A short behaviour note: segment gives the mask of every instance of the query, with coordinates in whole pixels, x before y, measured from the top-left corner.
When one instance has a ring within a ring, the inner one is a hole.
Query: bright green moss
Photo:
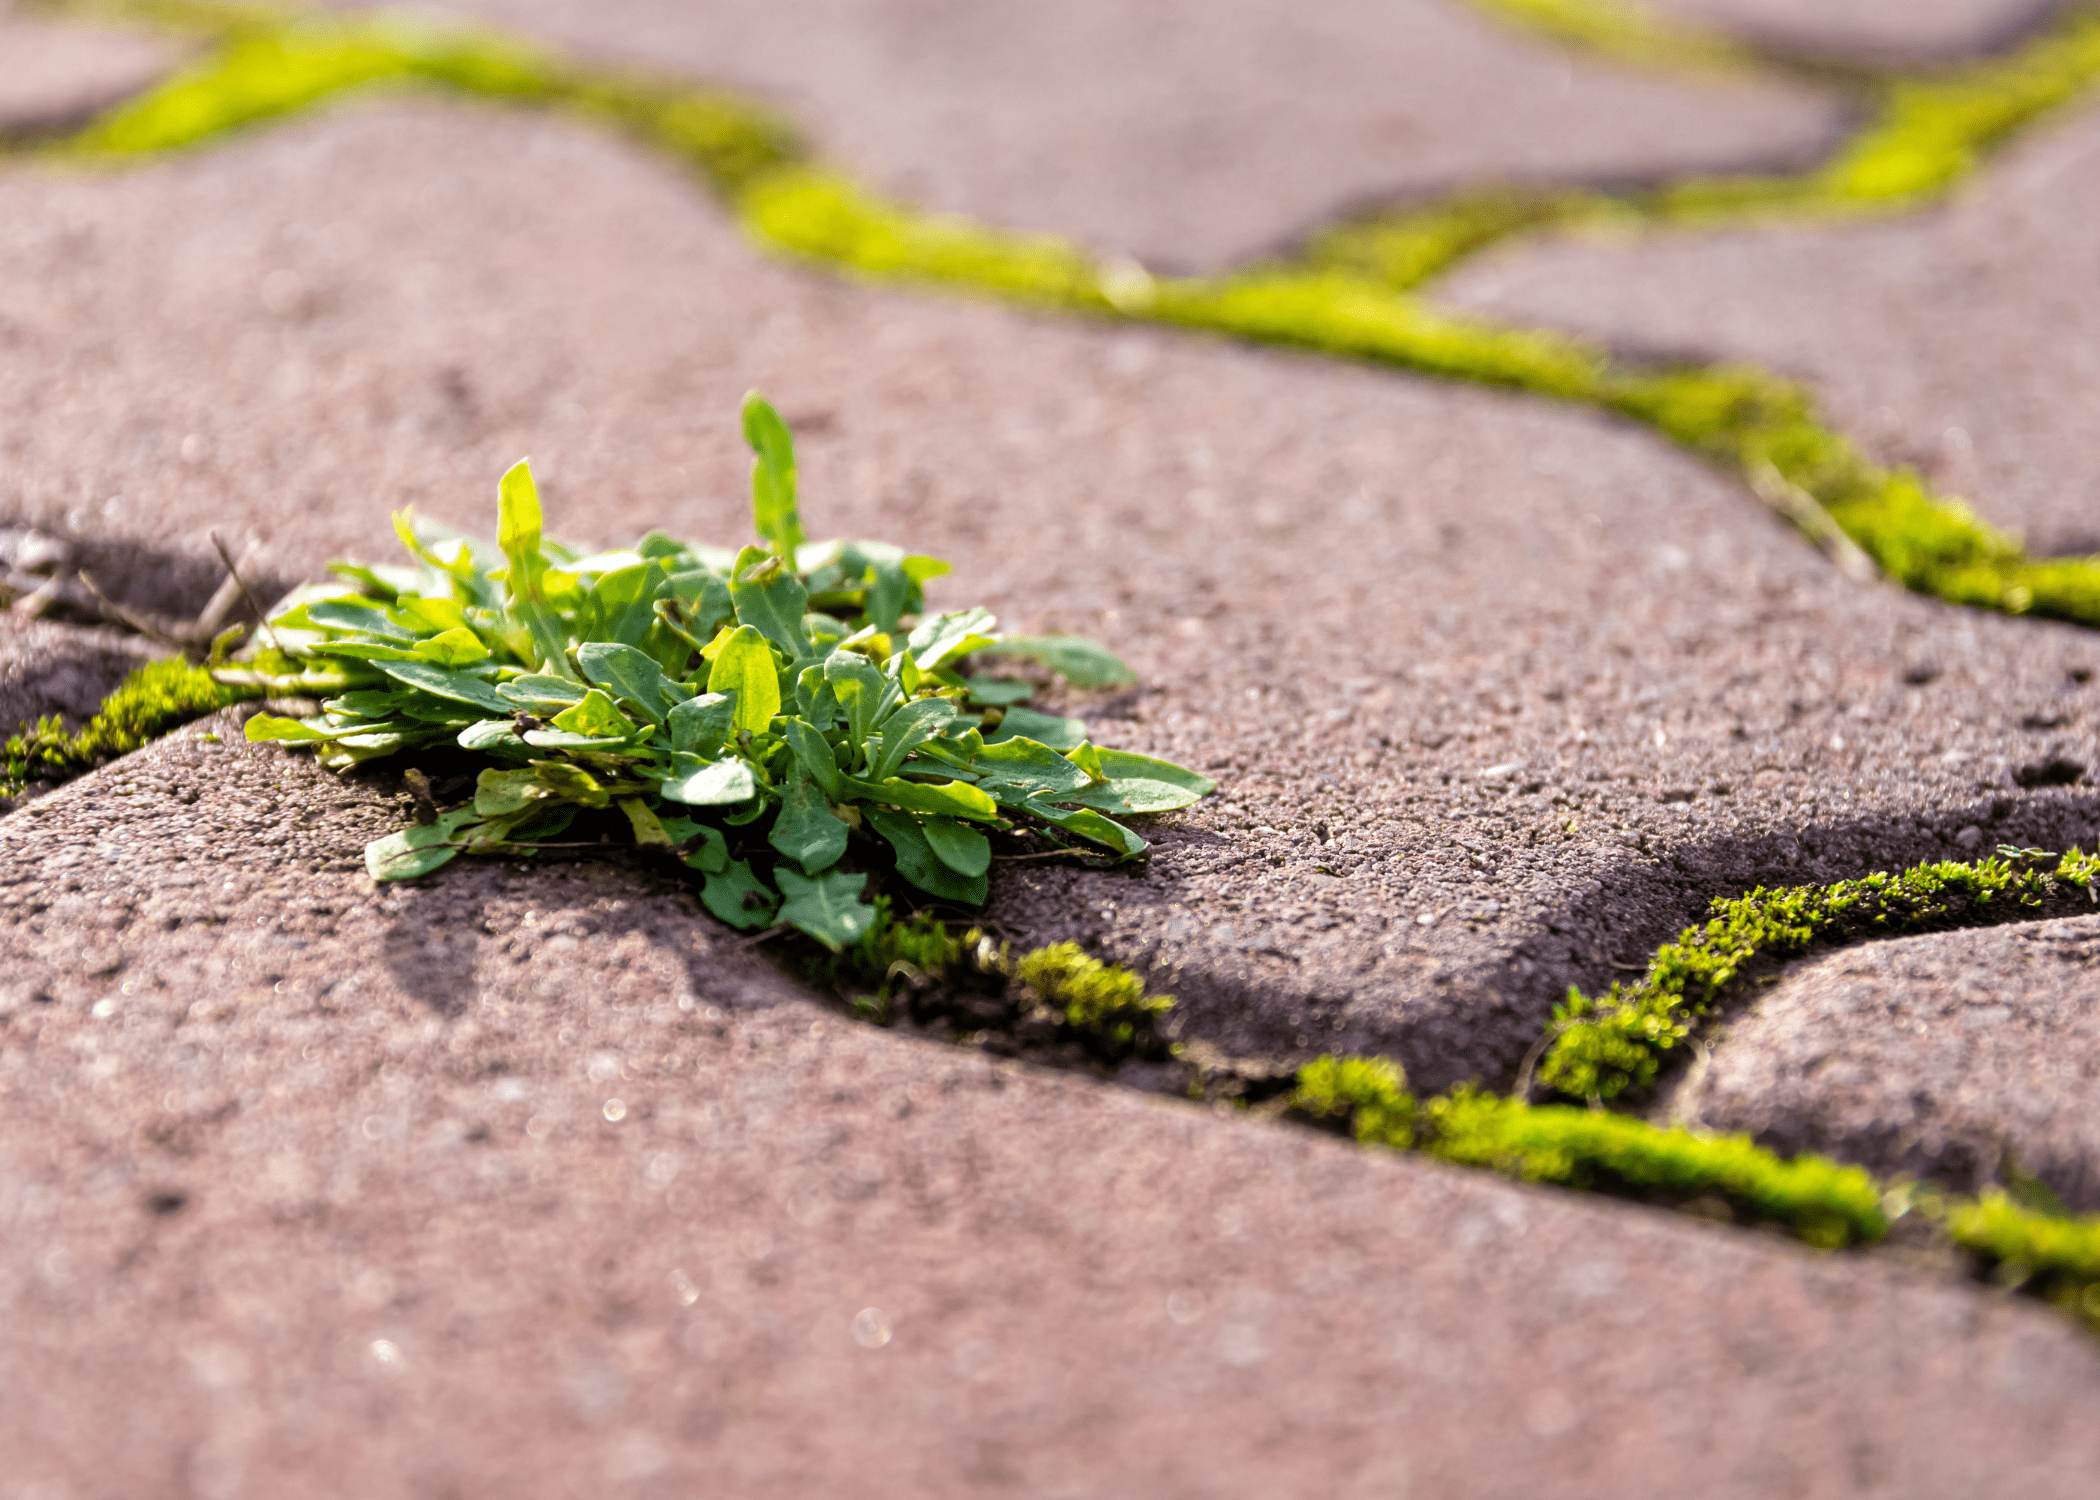
[[[10,737],[0,749],[0,795],[15,796],[31,782],[56,783],[71,779],[116,756],[127,754],[168,731],[252,694],[252,690],[223,686],[204,668],[177,659],[150,663],[135,670],[104,702],[95,716],[75,734],[67,732],[58,718],[49,718]]]
[[[1033,950],[1013,962],[1008,972],[1061,1014],[1072,1029],[1105,1041],[1116,1054],[1131,1047],[1140,1029],[1150,1029],[1174,1004],[1174,997],[1147,995],[1142,978],[1118,966],[1108,965],[1086,955],[1075,943],[1059,943]]]
[[[1610,200],[1593,192],[1504,185],[1459,191],[1444,199],[1404,209],[1388,209],[1352,218],[1317,234],[1308,242],[1300,260],[1311,268],[1345,271],[1395,291],[1411,291],[1483,249],[1516,234],[1550,225],[1564,226],[1610,210]]]
[[[1647,8],[1614,0],[1465,0],[1471,7],[1508,24],[1619,63],[1667,71],[1737,72],[1756,65],[1755,54],[1738,42],[1717,32],[1670,21]]]
[[[1753,960],[1792,957],[1821,942],[1902,935],[2039,907],[2046,899],[2100,883],[2100,858],[2073,849],[2049,869],[2024,868],[1994,857],[1974,864],[1943,862],[1827,885],[1768,891],[1713,902],[1711,920],[1658,950],[1641,980],[1590,998],[1571,988],[1567,1001],[1555,1010],[1551,1042],[1538,1076],[1545,1086],[1574,1099],[1607,1099],[1654,1082],[1664,1057],[1688,1037],[1731,981]]]
[[[1947,1229],[1954,1242],[1978,1254],[1991,1264],[1995,1278],[2007,1284],[2024,1285],[2100,1332],[2100,1215],[2077,1218],[2046,1213],[2018,1205],[2004,1193],[1992,1189],[1975,1202],[1958,1206],[1948,1216]]]
[[[1357,1141],[1405,1150],[1413,1145],[1416,1102],[1406,1087],[1405,1075],[1398,1064],[1386,1058],[1322,1056],[1300,1068],[1289,1107],[1315,1119],[1345,1119]]]

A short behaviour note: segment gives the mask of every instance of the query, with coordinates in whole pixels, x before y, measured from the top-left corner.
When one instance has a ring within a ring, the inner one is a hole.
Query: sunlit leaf
[[[742,625],[723,643],[712,665],[707,686],[710,693],[734,693],[736,698],[734,724],[739,730],[757,734],[763,732],[780,709],[779,674],[774,654],[764,635],[752,625]]]
[[[1136,682],[1136,676],[1129,667],[1100,643],[1082,636],[1062,635],[1034,637],[1009,635],[981,651],[980,655],[1015,657],[1033,660],[1062,675],[1073,685],[1079,687],[1106,687]]]
[[[745,761],[733,756],[708,763],[690,753],[673,754],[671,772],[661,784],[661,795],[670,800],[701,806],[719,806],[744,802],[757,795],[758,787],[753,771]]]
[[[806,772],[799,769],[785,783],[782,805],[768,841],[784,856],[799,863],[805,872],[813,874],[835,863],[848,847],[848,828],[831,810],[823,791]]]

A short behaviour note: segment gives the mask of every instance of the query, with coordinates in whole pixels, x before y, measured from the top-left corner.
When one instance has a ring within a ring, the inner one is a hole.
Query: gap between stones
[[[1821,422],[1807,390],[1752,368],[1686,365],[1646,369],[1581,340],[1448,317],[1403,293],[1512,233],[1606,220],[1646,227],[1901,210],[1942,196],[2020,129],[2085,92],[2100,75],[2100,10],[2074,9],[2009,58],[1931,74],[1872,75],[1878,112],[1827,164],[1794,176],[1683,179],[1634,192],[1488,187],[1397,215],[1359,216],[1311,239],[1301,259],[1211,278],[1157,278],[1132,261],[1099,260],[1057,238],[997,232],[882,201],[812,162],[789,127],[732,95],[566,65],[492,35],[341,21],[191,0],[123,0],[54,10],[160,24],[218,40],[217,55],[36,152],[87,161],[187,147],[363,84],[418,81],[572,112],[620,127],[695,167],[761,242],[811,262],[865,276],[967,290],[1017,304],[1182,327],[1528,391],[1624,415],[1745,479],[1756,494],[1856,578],[1881,570],[1908,587],[1957,603],[2100,625],[2100,559],[2037,560],[1907,473],[1876,468]],[[2001,1193],[1951,1208],[1929,1188],[1882,1188],[1863,1172],[1804,1157],[1784,1163],[1743,1138],[1707,1139],[1634,1119],[1459,1090],[1417,1106],[1394,1064],[1381,1059],[1322,1059],[1296,1074],[1287,1105],[1302,1117],[1340,1119],[1363,1141],[1425,1150],[1520,1177],[1621,1191],[1783,1223],[1812,1243],[1834,1245],[1882,1239],[1891,1210],[1921,1209],[2006,1284],[2026,1285],[2100,1327],[2100,1217],[2084,1223]],[[1474,0],[1627,61],[1676,67],[1787,66],[1779,54],[1614,9],[1583,14],[1553,0]],[[1690,953],[1711,954],[1694,929],[1657,953],[1644,984],[1561,1014],[1559,1041],[1607,1034],[1640,1050],[1689,1034],[1683,998],[1647,1006]],[[1023,965],[1090,964],[1082,955],[996,960],[985,942],[887,924],[896,947],[883,983],[967,961],[1056,1000],[1055,978],[1027,979]],[[1892,878],[1997,894],[2094,874],[2076,850],[2049,872],[1949,864]],[[174,676],[135,705],[115,694],[90,729],[186,713]],[[1242,1076],[1225,1057],[1199,1068],[1205,1090],[1245,1100],[1277,1089],[1274,1076]],[[1773,894],[1740,897],[1707,939],[1774,920]],[[1835,911],[1853,894],[1828,887],[1789,898]],[[1162,1008],[1140,1003],[1118,1038],[1129,1044]],[[1855,82],[1860,75],[1823,66],[1821,81]],[[1854,883],[1885,895],[1890,876]]]

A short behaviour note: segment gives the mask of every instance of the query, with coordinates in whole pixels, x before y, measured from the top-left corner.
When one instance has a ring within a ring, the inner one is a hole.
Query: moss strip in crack
[[[1516,29],[1570,46],[1603,59],[1640,68],[1672,72],[1735,73],[1757,66],[1758,56],[1755,51],[1721,32],[1670,20],[1645,7],[1621,0],[1463,0],[1464,5]]]
[[[1943,928],[2040,907],[2045,901],[2100,884],[2100,857],[2073,850],[2041,869],[2024,860],[1991,858],[1975,863],[1942,862],[1825,885],[1770,891],[1759,889],[1739,898],[1714,901],[1710,920],[1657,951],[1642,979],[1592,998],[1571,987],[1567,1001],[1556,1009],[1538,1078],[1544,1085],[1571,1098],[1601,1100],[1652,1084],[1664,1059],[1712,1009],[1727,987],[1752,961],[1795,957],[1817,944],[1848,939],[1889,937]]]
[[[2001,1191],[1991,1190],[1976,1201],[1955,1206],[1948,1216],[1947,1231],[1954,1242],[1982,1257],[1999,1283],[2029,1290],[2100,1331],[2100,1215],[2077,1218],[2052,1214],[2021,1206]]]
[[[689,163],[735,208],[758,241],[829,269],[980,294],[1010,304],[1175,326],[1530,392],[1622,414],[1737,474],[1823,547],[1947,601],[2100,625],[2100,559],[2033,560],[1957,503],[1931,495],[1912,474],[1875,467],[1821,422],[1806,390],[1760,371],[1729,367],[1650,371],[1618,369],[1603,349],[1578,339],[1457,316],[1393,290],[1515,229],[1600,207],[1591,194],[1544,201],[1499,188],[1462,195],[1441,221],[1380,226],[1376,254],[1353,255],[1331,246],[1310,263],[1214,277],[1156,278],[1129,261],[1099,259],[1055,236],[1002,231],[892,203],[807,160],[792,128],[734,95],[566,64],[491,35],[379,21],[299,20],[270,30],[243,29],[213,57],[100,120],[62,149],[103,157],[173,149],[315,103],[344,89],[390,81],[439,85],[604,120]],[[1815,180],[1825,183],[1787,209],[1804,213],[1817,194],[1890,203],[1893,183],[1948,185],[2010,131],[2065,101],[2100,72],[2100,11],[2079,10],[2012,57],[1892,87],[1884,115]],[[181,0],[152,0],[151,14],[163,20],[185,13]],[[199,6],[199,30],[218,23],[219,7]]]
[[[1463,188],[1441,199],[1357,215],[1310,238],[1301,258],[1307,267],[1349,271],[1395,291],[1412,291],[1468,257],[1512,236],[1550,228],[1631,231],[1822,220],[1901,212],[1944,197],[2020,131],[2087,94],[2100,80],[2100,5],[2070,9],[2034,39],[2009,55],[1954,68],[1884,78],[1873,84],[1867,121],[1824,161],[1799,173],[1698,175],[1649,187],[1613,191],[1581,186],[1503,184]],[[1563,9],[1557,0],[1478,0],[1493,10]]]
[[[149,663],[135,670],[105,700],[94,717],[76,733],[68,732],[58,718],[49,718],[10,737],[0,749],[0,796],[15,797],[33,783],[59,784],[133,750],[181,725],[254,694],[252,689],[223,686],[204,668],[176,659]]]
[[[1302,1068],[1290,1106],[1309,1117],[1345,1120],[1358,1141],[1423,1152],[1454,1164],[1489,1169],[1514,1178],[1678,1204],[1718,1201],[1737,1219],[1783,1225],[1806,1242],[1828,1248],[1878,1240],[1888,1231],[1881,1190],[1867,1172],[1808,1155],[1787,1161],[1742,1136],[1709,1136],[1606,1112],[1563,1106],[1536,1106],[1463,1087],[1424,1102],[1410,1098],[1398,1066],[1384,1059],[1329,1057]]]

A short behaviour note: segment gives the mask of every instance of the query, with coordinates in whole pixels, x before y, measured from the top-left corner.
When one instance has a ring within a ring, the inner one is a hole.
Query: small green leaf
[[[917,817],[909,813],[870,808],[865,815],[869,824],[890,843],[896,854],[898,873],[915,886],[936,896],[973,905],[982,905],[988,892],[988,881],[982,872],[973,877],[959,873],[938,857]]]
[[[402,726],[392,722],[375,723],[362,720],[347,724],[330,724],[326,719],[303,720],[258,713],[249,719],[244,728],[245,738],[251,742],[317,743],[391,731]]]
[[[702,902],[713,915],[732,926],[746,931],[773,926],[779,898],[754,874],[745,860],[729,862],[724,870],[707,874],[702,894]]]
[[[497,691],[510,704],[538,715],[556,712],[569,705],[581,701],[586,691],[584,686],[572,680],[547,674],[532,673],[498,685]]]
[[[1048,795],[1030,799],[1022,804],[1023,810],[1063,830],[1107,847],[1127,858],[1143,853],[1148,846],[1144,840],[1132,831],[1095,811],[1083,808],[1069,811],[1052,805]]]
[[[782,806],[769,836],[769,843],[784,856],[799,863],[806,873],[813,874],[835,863],[844,854],[848,843],[848,827],[833,813],[823,793],[810,776],[799,768],[786,784]]]
[[[638,727],[622,714],[611,698],[601,689],[594,687],[588,691],[582,700],[558,714],[550,721],[553,728],[573,734],[612,739],[632,737]]]
[[[742,625],[723,643],[712,664],[707,687],[711,693],[735,693],[736,699],[734,723],[739,730],[762,734],[780,709],[779,674],[773,651],[765,636],[754,626]]]
[[[824,662],[825,679],[840,703],[847,710],[850,742],[855,749],[864,748],[869,734],[895,704],[899,689],[865,658],[852,651],[837,648]]]
[[[659,822],[676,846],[697,845],[686,857],[687,866],[706,873],[721,873],[727,869],[729,861],[727,841],[721,831],[713,827],[682,816],[659,814]]]
[[[462,830],[480,816],[470,807],[442,813],[435,824],[412,826],[369,843],[365,850],[366,869],[374,881],[411,879],[426,874],[451,861],[460,851],[455,845]]]
[[[836,952],[861,939],[878,915],[874,907],[859,901],[868,877],[865,873],[830,872],[810,879],[784,867],[776,870],[776,877],[785,900],[778,917]]]
[[[994,799],[976,786],[962,781],[931,783],[891,778],[878,784],[848,777],[841,779],[847,796],[863,801],[885,803],[919,812],[995,822],[1000,819]]]
[[[1017,738],[986,745],[971,764],[982,788],[1003,802],[1015,803],[1038,793],[1074,793],[1086,787],[1090,780],[1087,773],[1053,749],[1026,738]]]
[[[988,743],[1001,743],[1020,737],[1062,751],[1075,749],[1086,740],[1087,726],[1079,719],[1045,714],[1019,706],[1005,709],[1002,722],[987,738]]]
[[[492,818],[513,814],[551,797],[552,791],[538,770],[530,768],[507,770],[490,768],[479,772],[473,806],[479,817]]]
[[[871,778],[880,781],[895,773],[903,764],[909,752],[946,729],[954,715],[953,704],[945,698],[927,698],[903,705],[890,714],[881,725],[882,746],[879,760],[871,767]]]
[[[990,706],[1005,706],[1026,701],[1037,691],[1033,683],[1024,680],[997,678],[985,676],[972,676],[965,681],[970,703]]]
[[[935,856],[951,869],[964,876],[984,876],[988,871],[991,858],[990,840],[982,833],[947,818],[929,817],[922,822],[922,830]]]
[[[781,570],[779,561],[754,546],[739,555],[730,587],[738,624],[758,628],[791,662],[809,654],[809,642],[802,623],[809,593],[795,577]]]
[[[816,728],[800,718],[788,718],[785,727],[785,736],[798,762],[830,799],[836,801],[843,795],[843,781],[833,748]]]
[[[711,692],[678,704],[666,717],[673,751],[692,752],[706,760],[718,756],[734,726],[734,696]]]
[[[751,767],[740,758],[730,757],[707,763],[691,753],[673,753],[671,771],[660,786],[662,797],[690,805],[713,806],[741,803],[757,795],[758,787]]]
[[[524,742],[517,736],[513,720],[491,719],[477,722],[460,731],[456,741],[464,750],[492,753],[518,750]]]
[[[803,542],[796,499],[796,467],[792,436],[785,422],[759,392],[754,390],[746,394],[742,409],[743,433],[755,456],[752,477],[754,528],[791,567]]]
[[[438,697],[469,704],[493,714],[506,715],[515,712],[515,706],[506,699],[487,681],[471,674],[419,661],[381,663],[381,670],[389,677]]]
[[[545,598],[544,579],[548,566],[541,549],[542,513],[528,462],[523,459],[504,474],[499,487],[499,548],[509,561],[508,600],[512,616],[524,627],[539,657],[537,665],[555,675],[570,676],[565,650],[565,630]]]
[[[447,630],[419,643],[415,650],[418,657],[444,667],[466,666],[488,659],[491,654],[487,647],[473,631],[462,627]]]
[[[585,806],[599,808],[607,806],[611,799],[610,794],[590,773],[582,768],[563,761],[541,760],[532,762],[533,769],[554,794],[566,800]]]
[[[591,640],[579,647],[576,653],[578,664],[587,680],[625,701],[655,723],[664,723],[666,680],[658,663],[646,653],[631,645]]]
[[[1104,687],[1131,683],[1137,680],[1134,672],[1100,643],[1084,637],[1069,635],[1034,637],[1009,635],[980,651],[982,655],[1018,657],[1034,660],[1066,677],[1076,687]]]
[[[616,804],[629,820],[638,846],[670,848],[674,842],[659,819],[641,797],[618,797]]]
[[[982,607],[945,614],[923,623],[912,632],[906,644],[920,671],[931,672],[972,653],[992,646],[997,619]]]
[[[1107,784],[1090,787],[1061,800],[1076,801],[1109,813],[1155,813],[1186,807],[1216,790],[1212,779],[1170,762],[1128,752],[1096,749],[1098,764]]]

